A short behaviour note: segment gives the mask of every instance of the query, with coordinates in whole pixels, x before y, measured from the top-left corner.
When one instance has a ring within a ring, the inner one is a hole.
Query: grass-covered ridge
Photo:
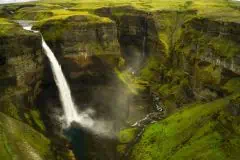
[[[240,133],[239,117],[234,117],[227,111],[227,107],[229,104],[229,98],[224,98],[205,104],[196,104],[191,106],[185,107],[180,111],[162,121],[147,127],[143,136],[139,143],[135,145],[132,155],[132,159],[136,160],[165,159],[172,159],[176,160],[183,159],[221,159],[236,160],[239,155],[240,142],[238,137]]]
[[[0,35],[4,35],[11,34],[11,32],[13,32],[15,30],[16,26],[16,24],[12,23],[8,20],[3,18],[0,18],[0,26],[1,30],[0,31]]]
[[[197,10],[199,16],[210,18],[221,21],[227,21],[240,23],[240,19],[239,2],[234,2],[230,0],[170,0],[172,1],[166,0],[122,0],[117,1],[107,0],[101,0],[103,1],[95,0],[88,0],[84,1],[80,0],[44,0],[37,2],[32,2],[25,4],[20,4],[8,5],[10,9],[16,12],[14,17],[18,19],[27,18],[38,20],[51,17],[55,14],[51,11],[58,9],[65,9],[75,11],[86,11],[91,12],[96,9],[104,7],[114,7],[119,6],[130,5],[142,10],[149,12],[162,11],[176,11],[176,10],[180,11],[188,9],[189,10]],[[22,7],[16,7],[20,5]],[[26,5],[26,7],[23,6]]]
[[[63,0],[65,1],[57,0],[45,0],[42,2],[38,2],[41,3],[53,3],[71,4],[72,2],[72,8],[77,9],[86,9],[86,8],[90,9],[110,6],[129,5],[131,5],[135,7],[146,11],[167,10],[175,10],[194,9],[198,10],[200,16],[210,17],[216,19],[230,21],[240,22],[240,11],[239,13],[237,2],[234,2],[226,0],[193,0],[195,1],[187,0],[170,0],[172,1],[166,0],[146,0],[142,1],[138,0],[121,0],[117,1],[105,0],[101,1],[95,0],[89,0],[82,2],[84,1],[78,0]]]
[[[37,35],[31,32],[25,31],[20,25],[15,22],[11,21],[8,19],[4,18],[0,18],[0,36],[18,36],[16,35],[20,36],[24,35],[25,36],[32,36]]]

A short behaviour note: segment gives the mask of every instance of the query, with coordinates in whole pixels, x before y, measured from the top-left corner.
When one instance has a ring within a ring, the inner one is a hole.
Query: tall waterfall
[[[44,39],[42,37],[42,46],[51,64],[51,66],[54,76],[55,81],[57,85],[59,91],[60,97],[64,111],[64,114],[67,125],[68,127],[74,121],[75,121],[83,125],[93,125],[93,121],[88,117],[80,116],[80,114],[78,114],[77,110],[72,98],[70,89],[65,77],[63,73],[60,65],[57,60],[55,56],[49,47],[46,43]],[[86,117],[87,119],[87,124],[86,121]]]
[[[59,93],[61,102],[63,107],[65,124],[66,124],[66,128],[70,127],[72,122],[77,122],[81,126],[86,129],[96,134],[103,136],[112,137],[114,136],[111,127],[112,122],[107,122],[101,119],[95,120],[91,118],[91,115],[94,114],[94,111],[90,109],[84,111],[78,112],[78,111],[71,95],[71,91],[68,84],[66,79],[62,71],[61,67],[56,58],[54,54],[50,48],[47,44],[42,35],[42,47],[44,51],[50,62],[51,67],[54,77],[54,79],[58,88]],[[29,21],[17,21],[24,29],[33,32],[38,33],[38,31],[32,30],[32,26],[28,24],[33,22]]]
[[[88,115],[90,115],[92,111],[89,110],[84,112],[78,113],[77,109],[74,103],[69,86],[65,77],[62,71],[61,67],[56,58],[54,54],[49,47],[45,41],[43,37],[42,38],[42,47],[44,51],[50,62],[55,81],[58,88],[61,102],[63,107],[64,113],[64,117],[67,127],[69,127],[70,126],[72,122],[76,122],[80,124],[80,125],[89,129],[93,128],[94,123],[93,119]],[[27,21],[18,21],[23,27],[26,30],[31,31],[36,33],[37,31],[32,30],[32,26],[27,23],[25,22]]]

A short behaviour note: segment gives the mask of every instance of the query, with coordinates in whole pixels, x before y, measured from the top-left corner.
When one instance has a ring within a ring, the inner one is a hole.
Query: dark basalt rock
[[[6,63],[6,57],[2,56],[0,56],[0,65],[5,65]]]

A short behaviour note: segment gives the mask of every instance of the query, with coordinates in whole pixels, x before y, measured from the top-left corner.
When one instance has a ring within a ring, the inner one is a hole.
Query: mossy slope
[[[53,155],[50,150],[50,140],[49,140],[44,136],[29,126],[2,113],[0,113],[0,140],[1,138],[0,145],[0,158],[5,160],[18,159],[32,160],[49,159],[53,159]]]
[[[239,117],[234,117],[230,115],[226,108],[229,102],[229,98],[224,98],[205,104],[197,104],[183,108],[182,110],[162,121],[147,127],[139,143],[135,145],[132,154],[131,159],[140,160],[174,159],[176,160],[183,159],[221,159],[236,160],[239,156],[239,149],[240,145],[239,136]]]

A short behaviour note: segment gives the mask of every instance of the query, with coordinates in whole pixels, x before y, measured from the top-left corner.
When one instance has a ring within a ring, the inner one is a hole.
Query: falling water
[[[143,45],[142,56],[143,60],[145,57],[146,52],[145,54],[146,50],[145,52],[146,46],[146,36],[144,35],[143,39],[143,43],[142,47]]]
[[[143,40],[142,49],[143,47],[142,52],[142,59],[144,59],[146,55],[146,48],[147,34],[147,26],[148,28],[147,24],[148,26],[147,21],[145,18],[143,26]]]
[[[65,124],[67,129],[71,126],[72,122],[76,122],[82,127],[96,134],[103,136],[109,137],[109,138],[114,136],[112,131],[111,128],[112,122],[99,119],[98,120],[94,120],[90,117],[94,114],[94,110],[88,109],[84,111],[78,112],[78,111],[71,95],[71,91],[68,84],[66,79],[62,71],[61,67],[56,58],[54,54],[49,47],[45,41],[43,37],[42,38],[42,47],[44,51],[50,62],[51,68],[53,72],[54,78],[55,81],[58,88],[61,102],[63,107]],[[28,23],[31,21],[17,21],[24,29],[35,33],[39,33],[38,31],[32,30],[32,26]]]
[[[47,56],[50,61],[52,70],[54,75],[54,78],[58,88],[60,96],[61,101],[63,106],[65,118],[68,127],[69,126],[70,126],[73,121],[75,121],[83,125],[93,125],[93,121],[87,116],[87,114],[80,116],[80,114],[78,114],[77,110],[72,98],[70,89],[65,77],[62,71],[61,67],[52,51],[51,50],[42,37],[42,46]]]
[[[76,122],[80,124],[82,126],[87,128],[91,128],[94,124],[94,122],[89,115],[93,112],[89,110],[85,112],[78,113],[77,109],[74,103],[69,86],[65,77],[62,71],[61,67],[56,58],[54,54],[49,47],[45,41],[43,37],[42,38],[42,47],[50,62],[54,77],[54,79],[58,88],[61,102],[63,107],[64,113],[64,117],[67,127],[69,127],[70,126],[72,122]],[[23,27],[26,30],[31,31],[36,33],[37,31],[32,30],[32,26],[27,23],[25,22],[27,21],[18,21]]]

